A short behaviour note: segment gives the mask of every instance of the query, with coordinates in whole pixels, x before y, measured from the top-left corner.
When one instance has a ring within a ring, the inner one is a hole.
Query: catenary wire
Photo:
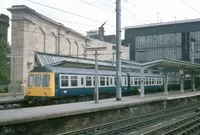
[[[101,21],[93,19],[83,16],[77,14],[67,11],[60,9],[50,6],[49,6],[45,4],[40,3],[30,0],[25,0],[35,4],[43,6],[49,8],[62,12],[76,16],[81,18],[96,22],[100,23],[104,23]],[[108,24],[106,24],[114,27],[116,26],[109,24]]]
[[[94,7],[96,7],[103,10],[110,12],[115,12],[115,10],[112,10],[114,11],[104,8],[101,7],[88,2],[87,2],[83,0],[78,0],[86,4],[90,5]]]
[[[180,1],[192,9],[200,15],[200,12],[194,8],[190,5],[185,2],[186,1],[181,0]]]

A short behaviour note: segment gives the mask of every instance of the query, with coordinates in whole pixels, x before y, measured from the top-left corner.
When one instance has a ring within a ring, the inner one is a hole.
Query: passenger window
[[[71,86],[79,86],[77,85],[78,83],[77,76],[71,76]]]
[[[81,77],[81,85],[84,85],[84,77]]]
[[[28,86],[33,86],[34,82],[34,75],[30,74],[32,75],[29,75],[28,84]]]
[[[149,83],[151,86],[151,78],[149,78]]]
[[[69,80],[68,76],[61,76],[61,86],[68,87],[69,85]]]
[[[124,86],[124,79],[125,78],[121,77],[121,86]]]
[[[145,78],[145,85],[148,85],[148,78]]]
[[[154,83],[156,86],[157,82],[157,78],[154,78]]]
[[[93,78],[93,86],[95,86],[95,77],[91,77]]]
[[[134,84],[134,78],[131,77],[130,80],[130,85],[133,86]]]
[[[86,86],[92,86],[92,77],[86,76]]]
[[[137,78],[134,78],[135,85],[139,85],[137,83]]]
[[[154,84],[154,78],[152,78],[152,84]]]
[[[40,74],[36,74],[35,76],[35,80],[34,85],[36,87],[40,87],[41,83],[41,75]]]
[[[141,83],[141,79],[139,77],[138,79],[138,85],[142,84]]]
[[[116,85],[116,77],[114,77],[114,85]]]
[[[106,85],[109,86],[109,77],[106,77]]]
[[[162,84],[161,79],[159,79],[159,84]]]
[[[49,87],[50,77],[50,75],[44,74],[43,77],[42,83],[42,87]]]
[[[113,79],[114,78],[110,77],[110,84],[112,87],[113,83]]]
[[[100,84],[101,86],[105,86],[105,77],[100,77]]]
[[[126,77],[124,78],[125,86],[127,86],[127,78]]]

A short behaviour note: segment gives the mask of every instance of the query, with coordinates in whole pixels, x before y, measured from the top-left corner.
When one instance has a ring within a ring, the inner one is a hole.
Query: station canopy
[[[180,70],[184,72],[182,73],[189,74],[193,72],[200,74],[200,64],[194,63],[194,64],[190,62],[173,59],[167,58],[163,58],[165,59],[161,59],[149,62],[141,63],[133,61],[126,60],[122,60],[122,71],[127,72],[140,72],[137,70],[139,70],[143,67],[146,69],[161,71],[174,72],[179,72]],[[80,58],[67,56],[54,54],[44,53],[40,52],[36,52],[35,56],[37,65],[40,66],[53,66],[66,67],[85,68],[94,68],[95,61],[94,59]],[[114,63],[110,61],[106,61],[98,60],[99,69],[102,70],[116,70],[115,63]]]
[[[78,57],[73,57],[65,55],[51,54],[50,53],[36,52],[35,55],[36,62],[37,66],[42,66],[51,67],[56,66],[60,67],[77,68],[87,68],[91,69],[94,68],[95,62],[95,60],[94,59],[90,59]],[[116,67],[115,62],[103,60],[98,60],[98,65],[100,70],[116,70]],[[140,66],[136,65],[134,65],[122,63],[122,71],[127,72],[139,72]]]
[[[199,75],[200,71],[200,64],[188,62],[187,61],[175,60],[177,59],[163,58],[165,59],[156,60],[151,62],[141,63],[140,65],[148,69],[158,70],[162,71],[175,72],[179,72],[181,69],[184,73],[189,74],[193,72],[198,73]]]

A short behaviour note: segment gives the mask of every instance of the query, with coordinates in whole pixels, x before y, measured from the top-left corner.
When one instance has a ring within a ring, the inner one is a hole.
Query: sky
[[[86,31],[92,30],[96,30],[106,21],[107,21],[104,27],[105,31],[105,35],[114,34],[116,33],[116,17],[115,6],[116,8],[115,0],[0,0],[1,5],[0,6],[0,13],[7,14],[11,19],[11,13],[5,9],[15,5],[25,5],[46,16],[54,20],[63,24],[67,27],[71,28],[80,33],[86,36]],[[171,21],[175,21],[189,19],[193,19],[200,18],[200,7],[199,9],[200,1],[198,0],[121,0],[121,19],[122,37],[123,40],[124,36],[124,27],[131,26],[146,24],[155,23],[159,23]],[[9,32],[8,37],[9,43],[11,39],[11,27],[9,27]],[[49,6],[53,8],[49,8],[41,5],[42,4]],[[60,10],[52,9],[55,8]],[[33,3],[35,2],[40,4]]]

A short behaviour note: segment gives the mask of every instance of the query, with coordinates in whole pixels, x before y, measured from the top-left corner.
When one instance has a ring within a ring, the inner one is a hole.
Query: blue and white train
[[[28,81],[25,94],[25,99],[29,100],[34,99],[46,99],[73,98],[84,97],[82,96],[89,97],[93,97],[94,93],[95,79],[94,75],[95,73],[94,69],[67,68],[57,67],[36,67],[28,73]],[[99,80],[99,93],[101,98],[104,95],[108,95],[115,94],[116,90],[116,72],[114,71],[98,70]],[[131,95],[139,93],[138,88],[140,88],[140,73],[122,72],[121,76],[122,76],[121,84],[122,94],[131,94]],[[163,76],[159,74],[145,74],[144,82],[145,88],[145,93],[159,92],[163,91]],[[179,89],[180,83],[178,78],[169,78],[168,81],[169,85],[168,86],[169,90],[175,90]]]

